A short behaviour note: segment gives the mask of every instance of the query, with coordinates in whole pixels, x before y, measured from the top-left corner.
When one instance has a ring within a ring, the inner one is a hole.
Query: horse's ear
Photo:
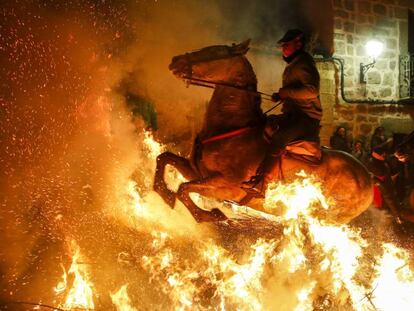
[[[251,39],[248,39],[236,45],[233,44],[232,46],[232,50],[234,54],[244,54],[249,50],[249,46]]]

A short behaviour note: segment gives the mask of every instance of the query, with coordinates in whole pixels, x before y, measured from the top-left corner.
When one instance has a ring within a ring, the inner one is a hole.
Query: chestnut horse
[[[206,47],[196,51],[173,57],[169,68],[175,76],[185,80],[197,81],[203,84],[209,82],[215,84],[213,95],[208,104],[202,129],[194,143],[190,160],[168,152],[158,155],[154,184],[154,189],[172,209],[177,198],[185,205],[197,222],[225,220],[226,216],[217,208],[210,211],[201,209],[192,200],[189,194],[194,192],[206,197],[240,202],[246,194],[241,187],[242,182],[249,179],[255,172],[264,157],[268,144],[263,134],[264,125],[266,118],[260,107],[261,101],[260,93],[256,91],[257,80],[253,69],[245,55],[248,50],[249,40],[237,45],[228,46],[222,45]],[[337,222],[346,223],[366,210],[372,201],[372,181],[366,168],[357,160],[344,152],[331,150],[322,150],[322,160],[320,164],[308,163],[287,154],[282,156],[279,169],[274,172],[274,180],[280,180],[279,176],[283,176],[283,182],[290,182],[297,178],[297,173],[302,170],[309,174],[315,175],[322,186],[324,195],[331,197],[335,202],[329,209],[321,214],[323,218]],[[164,176],[166,165],[173,165],[189,182],[182,183],[176,193],[168,189]],[[263,199],[256,198],[245,204],[257,210],[263,211]]]

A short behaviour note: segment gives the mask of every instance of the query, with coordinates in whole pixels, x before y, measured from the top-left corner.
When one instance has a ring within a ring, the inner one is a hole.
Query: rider
[[[266,189],[268,176],[288,143],[297,139],[302,139],[319,142],[320,121],[322,116],[322,110],[319,95],[320,78],[314,61],[311,55],[305,51],[305,37],[303,32],[298,29],[290,29],[286,33],[278,42],[282,50],[283,58],[287,65],[283,73],[283,81],[282,86],[277,93],[273,93],[272,100],[276,102],[281,100],[283,103],[282,114],[275,117],[278,125],[278,129],[271,139],[268,150],[264,159],[257,170],[256,175],[251,177],[249,181],[243,182],[243,188],[249,193],[263,196]]]

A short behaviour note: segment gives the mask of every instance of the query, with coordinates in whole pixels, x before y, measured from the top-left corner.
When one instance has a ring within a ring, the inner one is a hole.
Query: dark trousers
[[[316,119],[310,117],[301,111],[297,111],[294,113],[287,113],[275,116],[271,116],[272,121],[278,125],[278,129],[273,135],[271,139],[270,146],[270,150],[269,150],[271,154],[276,153],[280,151],[290,142],[296,140],[307,140],[312,141],[319,142],[320,121]]]

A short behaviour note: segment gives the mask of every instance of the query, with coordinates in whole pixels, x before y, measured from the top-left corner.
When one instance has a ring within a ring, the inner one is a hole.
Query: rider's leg
[[[268,178],[284,149],[287,143],[299,138],[318,135],[319,131],[319,121],[311,118],[304,114],[297,114],[296,117],[288,119],[289,118],[283,119],[284,127],[281,127],[277,133],[272,137],[269,150],[264,159],[257,170],[256,175],[251,178],[248,182],[244,182],[243,188],[249,192],[257,193],[258,195],[263,196],[267,186]],[[290,125],[285,124],[289,121]]]

